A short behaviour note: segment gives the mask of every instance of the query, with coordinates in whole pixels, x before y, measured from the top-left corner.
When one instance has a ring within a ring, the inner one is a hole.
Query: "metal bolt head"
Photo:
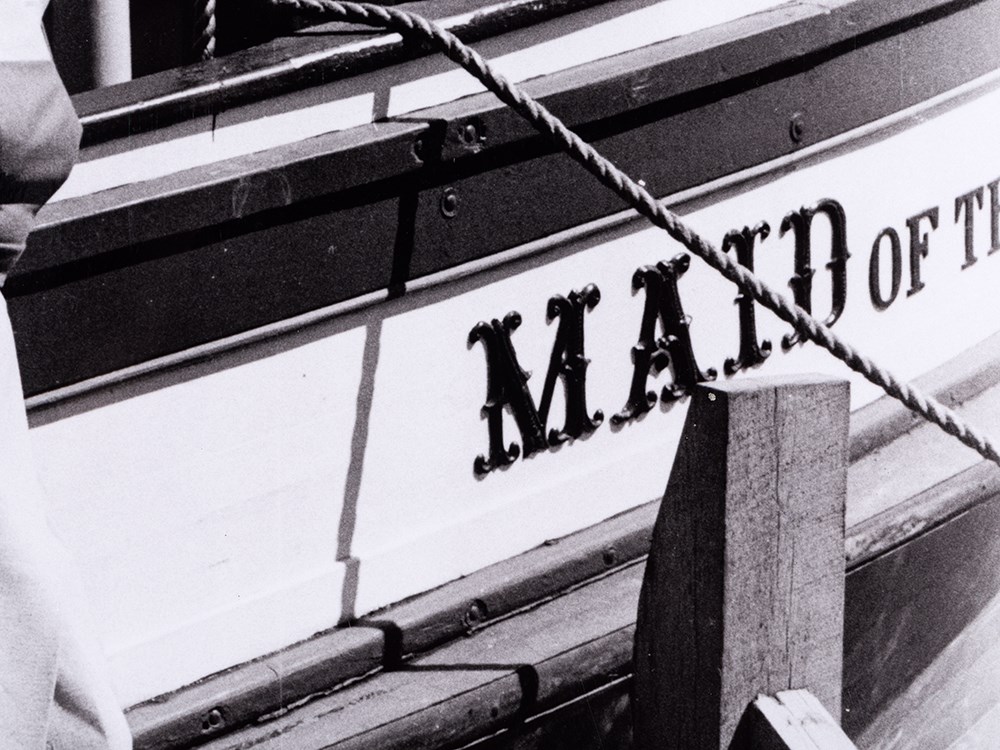
[[[479,138],[478,129],[474,123],[467,123],[461,130],[461,137],[464,142],[469,145],[475,144]]]
[[[463,627],[466,633],[470,633],[479,625],[486,621],[489,617],[488,610],[486,603],[480,599],[477,599],[472,601],[463,616],[462,621]]]
[[[214,708],[207,713],[203,718],[202,725],[203,732],[211,732],[221,729],[225,723],[225,719],[222,711],[218,708]]]
[[[789,134],[793,142],[798,143],[803,141],[805,134],[805,125],[802,113],[797,112],[792,115],[790,119],[789,130]]]
[[[443,216],[450,219],[456,216],[458,212],[459,202],[458,192],[453,188],[447,188],[443,193],[440,200],[440,209]]]

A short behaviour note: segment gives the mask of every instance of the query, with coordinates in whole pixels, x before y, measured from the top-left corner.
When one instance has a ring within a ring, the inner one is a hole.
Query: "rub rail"
[[[641,186],[568,128],[541,104],[494,70],[486,60],[451,33],[422,17],[396,8],[364,3],[340,2],[332,0],[270,0],[272,5],[291,8],[349,22],[383,28],[426,41],[477,79],[503,102],[553,141],[592,175],[650,221],[735,284],[743,292],[787,322],[805,339],[812,341],[928,421],[933,423],[994,464],[1000,465],[1000,453],[994,440],[969,424],[957,413],[879,365],[838,336],[829,328],[700,236]]]

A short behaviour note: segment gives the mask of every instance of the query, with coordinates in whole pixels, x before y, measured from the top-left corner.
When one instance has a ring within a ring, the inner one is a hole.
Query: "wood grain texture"
[[[468,97],[447,111],[436,109],[419,113],[453,134],[475,119],[489,135],[485,149],[456,160],[427,161],[418,171],[412,151],[423,124],[384,143],[359,144],[357,154],[331,156],[327,139],[309,155],[310,147],[295,148],[289,163],[255,171],[263,158],[253,156],[221,182],[211,179],[215,164],[149,187],[126,187],[80,199],[84,214],[49,214],[7,286],[27,393],[37,394],[325,306],[496,253],[621,209],[620,201],[580,177],[577,167],[513,124],[512,115],[491,97]],[[640,174],[655,194],[666,195],[790,153],[796,148],[787,135],[787,109],[810,112],[807,142],[811,144],[913,105],[996,68],[999,59],[989,36],[1000,11],[997,1],[969,4],[936,2],[879,4],[866,1],[810,11],[807,18],[785,26],[770,17],[764,29],[747,20],[701,50],[671,41],[543,80],[545,101],[627,172]],[[463,210],[454,222],[443,219],[437,204],[444,186],[460,191]],[[392,167],[385,181],[373,187],[356,165],[381,164],[380,153]],[[937,65],[937,50],[950,45],[953,57],[949,66]],[[338,185],[336,165],[350,163],[348,185]],[[208,106],[193,94],[185,106],[202,112]],[[253,170],[249,200],[239,175]],[[560,211],[549,210],[552,195],[559,195]],[[731,61],[741,61],[738,74],[730,77]],[[902,80],[895,73],[903,63],[909,74]],[[136,118],[114,115],[134,127]],[[392,275],[406,265],[405,279]]]
[[[1000,357],[1000,332],[945,364],[913,381],[924,391],[951,408],[957,408],[967,401],[1000,382],[1000,368],[996,365]],[[906,432],[921,425],[920,418],[895,399],[887,395],[852,413],[850,423],[851,427],[850,458],[852,462],[890,443]]]
[[[888,721],[881,715],[893,711],[914,716],[939,709],[934,700],[927,701],[927,691],[910,689],[984,609],[1000,589],[1000,505],[994,497],[851,572],[847,579],[845,629],[844,727],[863,745],[899,747],[900,720]],[[952,700],[964,701],[980,692],[982,684],[951,687]],[[892,707],[909,705],[907,712]],[[962,723],[967,726],[974,717],[966,717]]]
[[[847,600],[845,722],[851,725],[850,734],[862,748],[941,748],[952,737],[955,750],[992,747],[1000,709],[994,708],[997,663],[995,635],[999,620],[997,599],[976,619],[987,586],[982,579],[971,580],[968,588],[953,585],[976,567],[985,573],[999,569],[995,552],[998,527],[985,516],[964,514],[945,523],[940,530],[925,535],[928,543],[889,550],[878,565],[869,564],[848,572]],[[631,669],[631,618],[638,601],[641,568],[633,566],[612,572],[597,590],[589,583],[560,598],[509,618],[490,619],[484,628],[443,648],[433,661],[440,666],[447,657],[460,662],[482,647],[480,659],[519,667],[527,679],[481,680],[462,704],[472,668],[454,670],[462,679],[448,680],[428,669],[411,669],[403,675],[443,706],[436,719],[449,723],[471,710],[458,729],[420,740],[422,747],[496,750],[629,748],[630,708],[627,691]],[[340,734],[343,724],[366,727],[367,746],[359,738],[350,740],[363,747],[408,747],[405,733],[433,726],[428,714],[404,702],[376,701],[392,672],[372,676],[261,721],[231,736],[215,738],[211,748],[289,748],[312,750],[346,741]],[[240,710],[238,690],[226,704],[224,690],[256,678],[251,673],[221,675],[198,696],[189,691],[145,707],[145,721],[153,721],[159,712],[181,718],[185,710],[213,708],[212,686],[222,706]],[[316,654],[326,653],[332,666],[345,656],[332,639],[313,644]],[[524,690],[533,690],[529,667],[544,675],[538,695],[546,696],[540,704],[524,699]],[[647,507],[617,520],[649,528],[653,515]],[[200,746],[200,732],[161,745],[174,748]],[[906,742],[909,727],[917,727],[926,744]],[[936,566],[945,566],[947,576],[926,576]],[[255,667],[264,683],[268,666],[262,661]],[[606,619],[610,610],[627,613],[626,619]],[[596,630],[586,626],[595,617],[605,618]],[[194,714],[187,726],[201,727]],[[958,523],[954,536],[942,532]],[[564,636],[566,627],[574,630],[576,638]],[[977,512],[983,513],[997,503],[991,501]],[[965,636],[956,638],[972,619]],[[423,659],[404,662],[417,666]]]
[[[205,750],[232,750],[252,747],[258,750],[337,748],[341,750],[459,747],[542,714],[627,675],[628,655],[634,635],[633,609],[641,582],[641,566],[631,566],[519,616],[498,622],[468,638],[456,640],[429,655],[413,659],[384,672],[307,703],[293,711],[209,742]]]
[[[809,686],[834,713],[839,715],[843,635],[844,558],[843,550],[847,457],[848,384],[819,376],[776,380],[749,380],[697,388],[693,396],[684,433],[656,524],[638,609],[636,644],[635,736],[638,748],[719,748],[727,746],[744,707],[756,694]]]
[[[918,494],[852,526],[845,552],[849,567],[858,567],[877,558],[893,548],[902,546],[967,511],[1000,495],[1000,476],[992,462],[981,461]]]
[[[139,750],[165,750],[229,732],[288,706],[385,666],[399,665],[407,658],[483,628],[521,608],[555,596],[593,576],[599,576],[641,558],[648,549],[650,532],[656,512],[655,504],[648,504],[617,516],[591,528],[488,567],[407,602],[400,603],[347,627],[326,632],[282,651],[210,677],[180,691],[129,709],[128,719]],[[203,721],[213,709],[221,711],[226,721],[205,731]]]
[[[379,36],[379,30],[335,23],[296,34],[283,36],[259,47],[232,54],[223,59],[144,76],[126,85],[93,90],[76,96],[74,102],[85,128],[85,144],[98,143],[130,133],[142,132],[223,108],[230,108],[294,91],[425,54],[417,45],[387,44],[370,49],[330,42],[349,32],[349,42]],[[804,2],[796,15],[806,19],[783,44],[777,35],[760,48],[772,52],[739,53],[709,58],[703,64],[703,75],[726,75],[735,65],[758,65],[762,58],[782,58],[818,51],[862,33],[884,33],[885,26],[906,26],[911,18],[946,15],[968,4],[947,0],[915,0],[889,3],[884,0],[864,0],[822,8],[811,8]],[[565,33],[604,15],[603,7],[587,12],[588,6],[619,6],[624,12],[650,4],[650,0],[548,0],[543,3],[517,0],[489,5],[479,0],[427,0],[401,4],[404,9],[435,19],[477,10],[465,23],[451,29],[463,39],[475,41],[533,24],[552,18],[550,35]],[[307,58],[306,65],[287,65],[288,59]],[[833,15],[837,17],[832,27],[824,18]],[[206,87],[206,79],[222,85]],[[774,26],[770,18],[762,28]],[[740,28],[745,38],[754,36]],[[727,66],[718,64],[724,56]]]
[[[838,724],[818,700],[806,690],[781,691],[774,697],[761,695],[748,707],[741,720],[729,750],[857,750]]]
[[[356,43],[386,35],[380,29],[334,22],[289,35],[273,22],[262,24],[259,11],[247,13],[244,4],[233,3],[253,26],[264,26],[267,34],[280,34],[272,41],[210,61],[141,76],[123,86],[99,88],[76,95],[73,100],[84,127],[84,146],[157,129],[201,115],[246,105],[404,61],[427,56],[426,48],[398,41],[370,46]],[[570,14],[598,5],[641,7],[653,0],[549,0],[544,3],[528,0],[488,3],[478,0],[420,0],[397,5],[411,12],[433,19],[468,14],[463,22],[451,27],[451,31],[470,43]],[[236,30],[224,27],[220,18],[219,32],[225,37]],[[288,62],[299,57],[297,66]]]
[[[1000,632],[1000,595],[995,595],[988,604],[879,715],[857,738],[858,746],[888,750],[921,750],[925,748],[947,748],[951,750],[1000,747],[1000,642],[997,637]]]
[[[462,749],[473,750],[628,750],[632,747],[631,735],[632,727],[630,703],[631,677],[624,677],[608,683],[542,715],[530,717],[489,737],[474,741]]]

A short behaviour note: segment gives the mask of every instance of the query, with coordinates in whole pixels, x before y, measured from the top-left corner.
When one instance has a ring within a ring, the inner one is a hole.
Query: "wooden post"
[[[737,727],[729,750],[858,750],[819,701],[807,690],[780,691],[776,697],[760,696],[747,708]]]
[[[637,750],[720,750],[728,746],[744,708],[759,695],[795,688],[809,688],[834,716],[839,716],[843,649],[844,539],[849,391],[847,382],[815,375],[776,379],[746,380],[699,386],[693,394],[681,442],[655,527],[639,604],[635,644],[634,731]]]

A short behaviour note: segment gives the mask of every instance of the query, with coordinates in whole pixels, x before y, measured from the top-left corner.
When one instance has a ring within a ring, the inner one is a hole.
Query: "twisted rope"
[[[547,135],[603,184],[611,189],[636,210],[735,284],[742,291],[792,326],[802,337],[819,345],[906,406],[994,463],[1000,465],[1000,454],[992,440],[969,425],[955,412],[913,386],[904,382],[850,345],[825,326],[686,226],[680,218],[655,199],[652,195],[570,130],[544,107],[492,69],[482,57],[452,34],[424,18],[390,7],[331,0],[270,0],[274,4],[336,16],[346,21],[381,27],[404,34],[422,37],[481,82],[484,86],[541,132]]]
[[[203,61],[213,59],[215,52],[216,40],[215,36],[216,32],[216,0],[194,0],[194,18],[192,40],[192,56],[195,61]]]

